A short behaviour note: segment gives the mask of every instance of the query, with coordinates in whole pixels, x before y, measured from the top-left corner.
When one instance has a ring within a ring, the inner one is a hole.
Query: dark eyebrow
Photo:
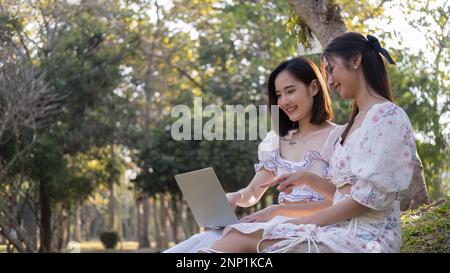
[[[295,85],[289,85],[283,88],[283,90],[285,90],[289,88],[295,87]],[[279,93],[282,91],[278,90],[276,90],[274,91]]]
[[[287,88],[295,87],[295,85],[289,85],[285,87],[284,86],[284,90],[289,89]]]

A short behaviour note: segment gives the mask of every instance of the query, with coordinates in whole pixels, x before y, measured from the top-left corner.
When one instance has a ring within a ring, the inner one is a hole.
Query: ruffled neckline
[[[274,158],[277,165],[286,168],[290,170],[299,168],[301,169],[305,168],[309,166],[313,160],[320,160],[326,162],[318,151],[314,150],[307,150],[304,156],[304,159],[300,161],[293,161],[282,158],[279,149],[276,149],[275,154],[275,158]]]

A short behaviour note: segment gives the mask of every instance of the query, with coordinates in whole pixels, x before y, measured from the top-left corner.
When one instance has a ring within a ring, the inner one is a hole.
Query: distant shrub
[[[114,249],[117,245],[120,239],[118,232],[114,231],[105,231],[100,234],[100,240],[105,248],[108,249]]]

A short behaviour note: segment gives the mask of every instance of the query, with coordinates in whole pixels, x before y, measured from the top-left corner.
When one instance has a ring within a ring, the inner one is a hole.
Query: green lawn
[[[450,253],[450,199],[440,201],[436,204],[432,205],[423,206],[416,210],[404,212],[402,216],[403,240],[402,252],[416,252],[427,253],[431,252],[438,253]]]
[[[450,197],[431,205],[423,206],[416,210],[409,211],[402,213],[403,243],[401,252],[431,252],[450,253]],[[100,241],[86,241],[80,243],[81,253],[108,252],[134,252],[138,250],[138,242],[133,241],[119,242],[115,250],[105,250]],[[155,242],[152,242],[152,248],[140,250],[137,252],[155,252]],[[6,245],[0,245],[0,253],[6,253]]]
[[[105,249],[100,241],[84,241],[86,242],[81,242],[80,247],[80,252],[84,253],[84,252],[88,253],[103,252],[133,252],[137,250],[138,248],[138,242],[130,241],[123,242],[119,242],[115,250],[107,250]],[[6,253],[6,245],[0,245],[0,253]],[[68,251],[64,251],[64,250],[61,252],[70,252]]]

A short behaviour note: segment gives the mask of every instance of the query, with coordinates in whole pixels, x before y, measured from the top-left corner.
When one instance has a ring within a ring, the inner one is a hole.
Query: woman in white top
[[[269,108],[279,106],[279,134],[274,131],[269,132],[258,148],[259,163],[255,165],[256,175],[247,187],[236,192],[228,193],[227,198],[232,206],[249,207],[255,205],[261,198],[268,188],[260,185],[270,182],[277,176],[298,171],[309,170],[321,176],[327,176],[328,163],[321,156],[322,147],[331,131],[336,125],[330,122],[332,115],[331,101],[324,81],[317,66],[308,59],[298,57],[281,63],[271,74],[268,81]],[[204,247],[209,247],[212,243],[232,229],[236,229],[244,233],[251,233],[257,230],[262,230],[271,225],[291,218],[284,218],[300,208],[304,215],[328,207],[332,203],[306,185],[300,185],[290,193],[280,193],[278,199],[278,205],[272,205],[268,207],[241,219],[241,223],[226,227],[224,231],[212,230],[198,234],[165,251],[166,253],[185,252],[195,252]]]
[[[381,54],[393,63],[386,50],[381,47],[377,39],[371,35],[365,37],[358,33],[346,33],[336,38],[328,45],[323,54],[329,83],[344,99],[354,99],[354,111],[347,126],[333,129],[324,147],[322,155],[325,160],[329,160],[331,178],[327,180],[310,172],[301,172],[291,173],[275,179],[273,185],[280,183],[278,189],[284,192],[289,192],[300,185],[307,185],[326,196],[332,196],[333,205],[316,213],[274,225],[270,228],[247,235],[236,232],[232,233],[213,244],[210,251],[223,252],[312,252],[399,252],[402,245],[398,193],[408,188],[412,177],[416,152],[412,128],[406,113],[393,103],[385,66]]]

